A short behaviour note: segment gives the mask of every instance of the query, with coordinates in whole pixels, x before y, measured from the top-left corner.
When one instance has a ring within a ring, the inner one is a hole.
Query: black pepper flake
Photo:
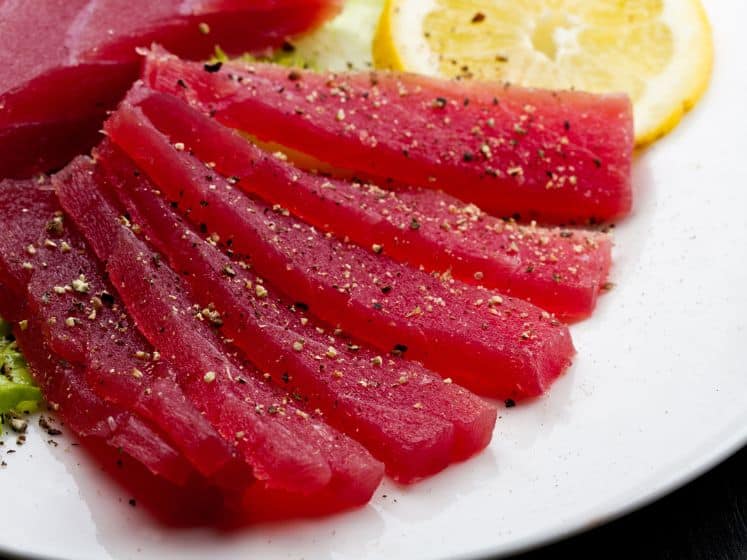
[[[104,291],[99,294],[99,298],[101,299],[102,303],[108,307],[112,307],[115,303],[115,299],[113,295],[105,291]]]
[[[504,403],[507,409],[508,408],[512,408],[516,406],[516,402],[512,399],[506,399]]]
[[[564,230],[559,233],[560,237],[564,238],[568,238],[572,237],[573,233],[572,232],[567,230]]]
[[[390,286],[385,286],[381,288],[382,293],[384,294],[388,294],[392,291],[392,287]]]
[[[417,219],[413,218],[412,218],[409,226],[411,230],[419,230],[421,226]]]
[[[289,372],[284,372],[281,376],[282,381],[285,383],[289,383],[290,381],[290,375],[287,373]]]
[[[39,419],[39,426],[46,431],[48,431],[51,429],[53,429],[46,417],[45,418],[42,414]]]
[[[306,304],[302,302],[296,302],[293,304],[295,308],[301,311],[306,312],[309,310],[309,306]]]
[[[291,70],[288,74],[288,80],[292,81],[296,81],[300,80],[302,76],[300,72],[294,69],[295,70]]]
[[[442,109],[446,107],[447,103],[447,99],[443,97],[438,97],[434,100],[433,105],[434,107]]]
[[[296,48],[293,44],[286,40],[287,41],[284,41],[281,47],[282,52],[290,53],[295,52]]]
[[[471,20],[472,23],[479,23],[484,22],[486,18],[485,14],[481,12],[476,12],[478,13],[475,13]]]
[[[136,507],[137,503],[135,499],[133,498],[131,498],[128,502],[130,506],[135,507]]]
[[[374,309],[379,311],[383,309],[382,303],[376,302],[372,305]]]
[[[466,151],[463,155],[463,161],[466,162],[470,162],[474,160],[474,155],[472,152]]]
[[[204,64],[204,70],[209,73],[216,73],[220,71],[223,65],[222,61],[218,61],[214,63],[208,63]]]
[[[602,163],[600,159],[599,158],[595,158],[594,157],[593,162],[596,168],[601,168]]]
[[[571,126],[569,121],[567,120],[565,120],[563,125],[565,130],[568,131],[570,130]]]
[[[188,87],[184,80],[180,78],[176,82],[178,86],[184,89],[188,89],[186,88]]]
[[[408,350],[408,346],[407,346],[403,344],[396,344],[392,350],[392,354],[399,357],[403,355]]]

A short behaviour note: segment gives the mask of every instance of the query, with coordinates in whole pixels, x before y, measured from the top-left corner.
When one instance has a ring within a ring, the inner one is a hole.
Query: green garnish
[[[347,0],[340,15],[309,34],[295,38],[275,51],[262,55],[245,54],[234,59],[246,62],[272,62],[284,66],[321,71],[367,70],[372,68],[371,49],[376,23],[383,7],[383,0]],[[232,59],[217,45],[214,56],[210,62],[227,62]]]
[[[40,390],[35,386],[26,362],[19,350],[7,323],[0,319],[0,413],[3,417],[17,413],[35,411],[42,396]]]
[[[227,62],[231,60],[248,63],[257,62],[270,62],[288,67],[293,67],[317,70],[313,62],[306,60],[289,47],[282,48],[266,55],[253,55],[248,53],[232,58],[223,51],[220,46],[216,46],[214,55],[207,63]]]

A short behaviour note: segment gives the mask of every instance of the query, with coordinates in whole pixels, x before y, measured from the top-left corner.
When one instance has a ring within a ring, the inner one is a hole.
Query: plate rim
[[[747,447],[747,410],[733,420],[738,426],[742,419],[743,428],[735,430],[733,424],[707,440],[723,442],[717,446],[707,446],[712,452],[703,454],[699,460],[679,469],[671,476],[663,479],[658,483],[641,486],[641,490],[634,496],[625,498],[625,492],[621,492],[618,497],[598,506],[590,508],[577,516],[535,533],[500,546],[485,548],[454,557],[440,557],[439,560],[497,560],[529,552],[536,551],[542,548],[591,531],[609,524],[655,503],[708,473]]]
[[[744,418],[743,429],[734,431],[732,426],[707,440],[723,442],[717,446],[708,446],[711,451],[702,455],[701,459],[677,470],[672,476],[663,479],[658,483],[641,486],[641,490],[634,496],[621,492],[619,497],[597,507],[588,509],[581,514],[536,533],[499,546],[480,549],[457,556],[439,557],[443,560],[496,560],[534,551],[607,525],[658,501],[680,489],[709,472],[747,447],[747,411],[735,419],[737,426]],[[0,554],[11,560],[69,560],[67,556],[54,557],[25,551],[21,548],[0,545]]]

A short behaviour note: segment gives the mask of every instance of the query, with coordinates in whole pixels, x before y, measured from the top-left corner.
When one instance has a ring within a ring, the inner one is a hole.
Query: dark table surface
[[[727,461],[683,488],[653,504],[610,524],[534,552],[515,557],[513,560],[556,560],[592,558],[604,559],[613,558],[667,560],[747,560],[747,446]]]

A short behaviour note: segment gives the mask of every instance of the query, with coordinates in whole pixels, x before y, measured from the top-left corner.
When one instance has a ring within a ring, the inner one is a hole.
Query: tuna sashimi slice
[[[167,361],[154,361],[152,349],[132,326],[103,276],[94,256],[87,248],[72,224],[66,224],[53,193],[23,187],[2,192],[5,197],[15,196],[26,203],[21,217],[7,221],[8,235],[15,235],[16,258],[27,258],[17,289],[24,297],[26,313],[25,319],[39,323],[45,345],[59,358],[82,367],[89,386],[98,396],[144,418],[158,426],[203,475],[213,475],[232,459],[230,448],[171,381],[174,375]]]
[[[108,134],[151,179],[164,195],[204,231],[218,234],[223,243],[238,255],[245,257],[257,273],[281,290],[290,299],[308,304],[311,313],[386,352],[393,350],[407,351],[407,356],[479,393],[504,398],[524,398],[540,395],[567,368],[575,351],[567,328],[545,311],[526,302],[407,267],[387,257],[332,238],[290,216],[279,207],[273,209],[240,193],[230,182],[183,150],[183,144],[173,144],[159,131],[145,126],[139,109],[124,103],[106,125]]]
[[[182,455],[169,444],[153,427],[118,407],[103,401],[87,387],[84,370],[78,366],[70,365],[50,351],[42,342],[42,330],[29,320],[22,329],[15,329],[14,333],[28,363],[33,376],[41,388],[48,403],[56,410],[64,425],[80,438],[102,440],[107,445],[128,455],[146,467],[151,474],[178,485],[185,485],[193,475],[193,471]]]
[[[84,367],[90,387],[102,398],[139,415],[158,426],[170,440],[203,475],[213,475],[232,460],[231,449],[173,382],[175,375],[169,363],[155,356],[150,346],[132,326],[105,279],[94,255],[89,251],[72,225],[66,224],[58,206],[32,223],[27,217],[23,225],[36,233],[36,239],[24,246],[29,264],[33,267],[25,293],[28,312],[41,323],[46,345],[59,357]]]
[[[93,392],[86,380],[85,368],[58,357],[44,342],[43,322],[32,316],[26,304],[23,287],[35,270],[29,248],[38,237],[37,218],[53,216],[49,211],[56,207],[54,195],[51,191],[38,189],[32,184],[11,186],[4,183],[0,190],[0,212],[5,229],[0,244],[0,277],[5,288],[13,293],[13,298],[3,298],[0,313],[16,320],[15,335],[33,374],[51,407],[57,411],[67,427],[80,437],[100,439],[112,447],[120,449],[141,463],[152,473],[177,484],[184,484],[193,471],[183,457],[150,426],[119,407],[104,401]],[[17,213],[13,211],[18,208],[22,211]],[[40,261],[36,266],[43,267]]]
[[[227,354],[224,346],[206,324],[196,319],[193,305],[182,291],[180,279],[129,232],[121,232],[117,246],[109,261],[108,271],[138,326],[154,345],[183,369],[189,368],[190,376],[186,383],[188,394],[204,403],[204,411],[225,437],[234,436],[238,450],[253,467],[258,482],[253,491],[253,505],[268,510],[279,503],[292,512],[334,511],[361,505],[368,501],[383,476],[383,466],[375,460],[358,444],[292,404],[292,398],[260,381],[261,375],[252,367]]]
[[[262,141],[276,143],[308,155],[333,167],[352,171],[363,177],[443,190],[494,214],[565,223],[570,221],[609,220],[626,215],[632,206],[631,165],[634,140],[631,103],[626,96],[533,90],[493,83],[443,81],[422,76],[381,73],[324,74],[264,64],[225,64],[219,72],[208,73],[200,66],[157,50],[146,59],[145,83],[155,89],[184,97],[225,124],[241,130]]]
[[[147,117],[174,142],[178,141],[203,161],[213,163],[222,175],[237,179],[236,185],[243,190],[255,193],[270,203],[279,204],[312,225],[350,239],[363,247],[378,247],[393,258],[430,271],[450,272],[455,278],[526,299],[568,321],[589,316],[606,281],[611,261],[611,240],[607,234],[586,231],[521,225],[485,214],[477,207],[438,191],[416,188],[402,189],[398,191],[384,190],[375,185],[331,179],[307,173],[251,144],[234,132],[172,97],[137,87],[128,97],[130,102],[142,108]]]
[[[61,168],[74,157],[82,152],[81,147],[94,145],[100,138],[102,114],[96,113],[90,116],[83,116],[70,120],[59,120],[13,126],[3,129],[0,125],[0,151],[3,155],[0,159],[0,177],[28,177],[41,170],[53,170]],[[71,130],[74,130],[74,141],[71,141]]]
[[[101,124],[107,110],[112,108],[137,77],[140,64],[135,50],[157,41],[183,56],[197,60],[209,58],[218,44],[227,53],[256,52],[281,45],[285,38],[312,28],[336,13],[340,5],[339,0],[266,0],[251,2],[247,0],[135,0],[128,2],[117,0],[39,0],[32,2],[10,0],[0,3],[0,32],[4,46],[0,52],[0,137],[11,144],[28,133],[28,125],[67,121],[68,145],[49,143],[37,155],[37,161],[19,161],[19,167],[1,166],[6,175],[19,175],[30,172],[29,164],[49,165],[60,163],[61,154],[92,146],[88,134],[80,134],[75,121],[96,117]]]
[[[104,204],[94,207],[76,199],[80,195],[85,200],[86,184],[79,184],[75,190],[61,191],[66,209],[77,223],[98,224],[98,227],[83,227],[84,234],[98,253],[107,257],[109,273],[129,312],[142,332],[162,355],[176,366],[184,390],[224,437],[234,441],[238,451],[251,466],[259,483],[249,490],[250,506],[263,508],[257,514],[315,513],[348,508],[366,503],[382,477],[382,466],[357,444],[290,403],[292,397],[271,388],[257,371],[229,349],[206,324],[198,320],[192,303],[183,292],[181,280],[126,229],[116,223]]]
[[[177,217],[153,191],[147,179],[134,173],[134,165],[107,145],[97,150],[97,163],[107,170],[108,184],[116,190],[135,226],[143,231],[153,245],[168,258],[172,267],[189,283],[193,297],[206,311],[202,312],[255,363],[292,394],[302,398],[309,409],[322,408],[326,420],[360,441],[386,463],[389,474],[401,482],[410,482],[439,470],[451,461],[469,457],[486,446],[490,439],[496,416],[495,409],[460,387],[443,381],[417,364],[394,356],[384,359],[364,344],[359,344],[338,332],[307,318],[302,305],[282,298],[270,283],[257,278],[244,263],[232,261],[211,244],[203,240]],[[103,196],[96,201],[90,188],[91,208],[104,206]]]

